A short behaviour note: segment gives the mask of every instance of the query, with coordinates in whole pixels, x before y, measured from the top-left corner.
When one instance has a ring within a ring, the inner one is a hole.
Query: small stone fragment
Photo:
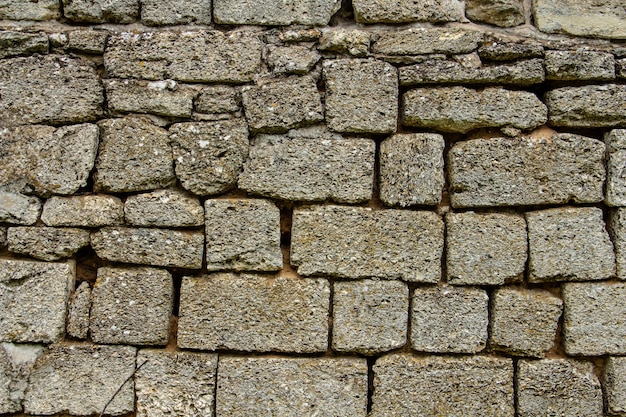
[[[69,257],[73,255],[80,249],[89,245],[89,231],[81,229],[67,228],[41,227],[10,227],[7,234],[8,248],[10,252],[16,253],[47,261],[53,261]]]
[[[607,165],[606,194],[605,203],[610,206],[626,206],[626,129],[615,129],[604,135],[604,140],[606,145],[608,158]]]
[[[519,0],[466,0],[466,7],[465,11],[468,18],[473,21],[482,22],[495,25],[501,27],[513,27],[525,23],[525,18],[523,2]]]
[[[44,205],[43,212],[41,217],[43,222],[48,226],[57,226],[96,227],[116,225],[122,224],[124,220],[123,203],[119,198],[113,196],[103,195],[85,195],[81,196],[61,197],[52,197],[48,199]]]
[[[235,88],[223,85],[218,85],[214,86],[208,86],[202,89],[199,95],[196,97],[194,105],[197,112],[208,114],[225,113],[232,113],[240,110],[240,101],[241,101],[239,93]]]
[[[87,282],[82,282],[72,295],[69,300],[67,324],[67,333],[70,337],[83,340],[88,338],[91,303],[92,290]]]
[[[110,112],[117,114],[124,113],[148,113],[163,116],[185,118],[190,118],[193,108],[193,100],[197,94],[196,90],[180,86],[173,80],[155,81],[151,82],[127,80],[105,80],[104,83]]]
[[[45,349],[41,346],[35,345],[16,345],[9,343],[2,343],[0,349],[0,413],[16,413],[22,411],[22,404],[28,384],[28,378],[35,362]]]
[[[64,16],[74,22],[97,23],[113,22],[114,23],[130,23],[137,19],[139,15],[139,0],[62,0]]]
[[[166,189],[127,197],[124,207],[125,217],[127,224],[135,226],[158,227],[180,227],[199,226],[204,224],[204,212],[198,198],[185,192],[171,189]]]
[[[456,0],[353,0],[355,18],[358,23],[395,23],[418,22],[424,21],[433,22],[443,22],[464,20],[464,5],[462,1]]]
[[[23,195],[18,193],[8,192],[0,190],[0,222],[4,223],[24,225],[33,225],[37,220],[41,211],[41,201],[36,197]],[[0,133],[0,135],[0,141],[2,138]]]
[[[334,13],[338,11],[341,5],[341,0],[213,0],[214,6],[214,19],[217,24],[254,25],[265,25],[272,26],[297,24],[319,26],[327,25]]]
[[[319,40],[318,49],[321,51],[327,51],[345,54],[344,53],[359,57],[363,57],[368,55],[372,35],[368,32],[356,29],[337,29],[329,28],[323,32]]]
[[[49,45],[48,37],[45,35],[32,33],[28,33],[9,31],[0,31],[0,58],[4,58],[21,55],[28,55],[36,53],[47,53]],[[0,15],[2,12],[2,3],[0,0]]]
[[[609,227],[615,250],[616,262],[616,274],[618,279],[626,280],[626,209],[618,208],[611,212],[610,217]]]
[[[267,36],[273,36],[269,33],[275,33],[279,43],[284,42],[286,43],[303,42],[317,41],[321,35],[320,29],[313,27],[308,27],[300,28],[296,27],[288,28],[282,30],[278,30],[272,31],[267,32]],[[269,42],[269,38],[267,43],[275,43],[273,42]]]
[[[546,79],[551,80],[573,81],[586,80],[611,80],[615,79],[615,61],[613,53],[593,51],[580,50],[576,51],[545,51],[545,58]]]
[[[487,39],[482,46],[478,48],[478,53],[480,58],[495,61],[512,61],[520,59],[537,58],[542,58],[544,55],[544,48],[540,44],[530,43],[518,43],[497,39]]]
[[[478,48],[479,44],[482,39],[483,33],[476,30],[456,28],[410,28],[412,29],[397,31],[389,31],[381,34],[379,39],[373,44],[372,51],[375,53],[394,56],[409,55],[438,54],[462,54],[474,52]]]
[[[620,415],[626,413],[626,358],[622,357],[608,357],[605,362],[604,381],[606,400],[609,413],[613,415]]]
[[[592,128],[599,127],[608,127],[626,125],[626,109],[623,105],[626,101],[626,85],[608,84],[604,85],[593,85],[578,87],[564,87],[548,91],[545,95],[545,102],[549,110],[549,124],[555,126]]]
[[[68,33],[68,39],[67,48],[72,51],[91,54],[103,54],[105,49],[106,42],[109,35],[108,31],[88,30],[76,30]]]
[[[61,16],[60,9],[60,4],[59,0],[38,0],[36,3],[31,0],[0,0],[0,19],[17,20],[34,20],[38,21],[56,19]]]
[[[178,0],[175,2],[165,2],[161,0],[141,0],[141,20],[143,24],[150,26],[177,25],[194,23],[198,24],[207,25],[211,24],[212,6],[211,0]]]
[[[626,58],[621,58],[623,59],[617,59],[616,62],[616,67],[615,69],[617,77],[622,79],[626,79]]]
[[[321,58],[320,54],[314,49],[312,50],[308,47],[296,45],[294,46],[277,46],[269,45],[266,60],[273,73],[278,75],[287,74],[305,74],[310,71]]]

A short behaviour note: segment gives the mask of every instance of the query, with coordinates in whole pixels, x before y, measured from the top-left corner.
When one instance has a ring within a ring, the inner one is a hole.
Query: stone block
[[[609,218],[609,224],[608,224],[613,242],[615,251],[616,263],[616,274],[618,279],[626,280],[626,209],[619,208],[612,211]]]
[[[197,112],[206,114],[225,113],[232,113],[240,110],[240,96],[238,90],[232,87],[224,85],[217,85],[215,86],[208,86],[202,89],[200,93],[196,98],[194,105]]]
[[[9,31],[0,31],[0,58],[4,58],[22,55],[28,55],[36,53],[47,53],[49,45],[48,38],[45,34],[28,33]],[[0,2],[0,15],[2,12],[2,6]]]
[[[144,81],[124,80],[105,80],[104,85],[106,91],[109,110],[114,114],[133,113],[148,113],[162,116],[184,118],[190,118],[193,108],[193,99],[198,94],[195,90],[178,85],[176,81],[170,80],[148,82]]]
[[[382,33],[379,38],[372,46],[372,51],[377,54],[393,56],[435,54],[445,54],[450,55],[471,53],[477,49],[483,37],[483,33],[479,31],[475,30],[460,28],[427,28],[423,27],[397,31],[390,31]]]
[[[374,175],[375,143],[372,139],[345,138],[318,128],[291,130],[286,135],[257,135],[253,140],[249,156],[239,180],[239,188],[254,194],[280,199],[302,201],[325,201],[329,200],[348,203],[359,203],[369,200],[372,194]]]
[[[339,281],[334,284],[332,350],[342,352],[356,352],[364,354],[373,354],[403,347],[406,342],[406,331],[408,323],[409,291],[405,283],[394,281],[363,280],[353,282]]]
[[[374,365],[374,392],[372,400],[371,417],[394,416],[428,416],[443,415],[451,417],[475,415],[509,417],[514,415],[513,363],[511,359],[485,356],[467,356],[463,357],[435,356],[418,357],[407,354],[390,354],[377,359]]]
[[[603,213],[600,208],[588,207],[561,207],[546,210],[527,212],[526,217],[528,226],[529,248],[529,282],[580,281],[606,279],[615,276],[615,258],[612,244],[603,219]]]
[[[9,343],[2,343],[0,347],[0,413],[17,413],[22,411],[22,404],[28,384],[28,379],[33,366],[36,360],[42,353],[44,349],[42,346],[32,345],[16,345]]]
[[[107,22],[120,23],[130,23],[137,19],[139,15],[139,0],[62,0],[64,17],[74,22],[89,23],[103,23]]]
[[[367,369],[366,360],[361,358],[322,358],[236,357],[220,356],[217,389],[216,415],[237,417],[256,415],[278,415],[286,417],[298,417],[306,415],[321,416],[365,417],[367,413]]]
[[[156,227],[182,227],[199,226],[204,225],[204,212],[201,204],[198,198],[182,191],[171,189],[166,189],[127,197],[124,207],[125,217],[127,224],[135,226]]]
[[[391,210],[378,210],[374,211],[369,208],[326,205],[298,208],[294,211],[293,218],[291,249],[291,264],[298,267],[298,273],[307,276],[319,274],[345,278],[372,278],[401,279],[414,282],[438,283],[441,275],[441,260],[443,248],[443,220],[433,212],[423,211]]]
[[[321,58],[320,54],[315,49],[311,49],[305,46],[296,45],[290,46],[279,46],[269,45],[268,47],[266,60],[269,67],[275,75],[290,74],[305,74],[309,72]]]
[[[626,129],[615,129],[605,134],[604,139],[606,145],[608,158],[607,165],[606,194],[605,203],[610,206],[626,206]]]
[[[160,0],[141,0],[141,20],[143,24],[150,26],[178,25],[194,23],[196,24],[207,25],[211,24],[212,6],[211,0],[179,0],[175,2],[164,2]]]
[[[87,195],[64,197],[51,197],[45,202],[41,218],[44,223],[48,226],[62,226],[95,227],[118,225],[124,223],[124,203],[117,197],[98,194],[94,195]]]
[[[106,43],[109,33],[103,30],[80,29],[72,31],[67,34],[67,50],[90,54],[96,54],[100,55],[104,53]]]
[[[360,133],[394,133],[397,128],[398,100],[398,85],[397,70],[390,64],[377,60],[340,59],[342,60],[325,60],[323,66],[323,72],[326,88],[326,121],[330,130],[339,132]]]
[[[90,240],[89,235],[89,231],[81,229],[72,228],[34,227],[12,227],[8,228],[7,238],[9,251],[15,253],[32,257],[38,259],[48,261],[52,261],[70,257],[75,254],[78,250],[89,245]]]
[[[64,337],[67,304],[70,293],[74,286],[75,272],[75,263],[71,261],[60,263],[42,262],[2,259],[0,263],[0,315],[3,319],[0,325],[0,341],[23,343],[49,343],[58,341]]]
[[[85,340],[88,337],[91,303],[92,290],[87,282],[82,282],[69,299],[68,314],[66,330],[67,330],[67,335],[73,338]]]
[[[616,67],[615,69],[617,78],[626,79],[626,58],[616,59]]]
[[[611,80],[615,79],[615,60],[613,54],[608,52],[590,51],[585,50],[569,51],[554,51],[550,50],[545,52],[545,59],[546,79],[551,80],[573,81],[590,80]]]
[[[608,357],[605,362],[604,377],[605,396],[608,412],[613,415],[623,415],[626,411],[626,357]]]
[[[459,21],[464,19],[464,5],[462,1],[456,0],[421,0],[417,1],[409,0],[354,0],[353,3],[355,18],[358,23],[396,23],[419,22],[425,21],[432,22],[438,22]]]
[[[319,39],[318,50],[323,51],[336,52],[342,54],[347,54],[360,57],[368,56],[372,35],[370,32],[357,29],[331,28],[326,28]]]
[[[182,282],[178,331],[178,347],[185,349],[222,350],[233,350],[251,352],[286,352],[303,353],[324,352],[328,346],[328,325],[330,286],[326,279],[308,279],[280,277],[276,278],[250,274],[239,275],[227,273],[220,273],[201,277],[184,277]]]
[[[451,201],[453,207],[474,207],[547,204],[563,204],[572,201],[579,203],[601,202],[603,198],[603,185],[605,178],[604,158],[605,146],[601,141],[573,134],[561,134],[555,133],[546,135],[531,135],[527,137],[478,139],[454,143],[448,155],[448,161]]]
[[[333,14],[338,11],[341,5],[341,0],[213,0],[214,6],[214,19],[217,24],[256,25],[267,25],[271,26],[296,24],[322,26],[328,24]]]
[[[605,85],[592,85],[577,87],[563,87],[548,91],[545,95],[545,102],[549,110],[549,124],[555,126],[588,128],[622,126],[626,124],[626,110],[623,105],[626,100],[626,85],[607,84]]]
[[[540,43],[526,42],[517,42],[504,38],[495,37],[486,41],[478,48],[477,52],[481,58],[492,61],[512,61],[521,59],[536,58],[544,58],[544,48]]]
[[[465,11],[468,18],[473,21],[482,22],[502,27],[512,27],[520,25],[525,22],[525,14],[523,0],[466,0],[465,5]]]
[[[244,119],[235,119],[211,122],[194,122],[175,124],[171,126],[169,131],[175,163],[175,172],[183,187],[188,190],[199,195],[213,195],[223,193],[235,187],[238,178],[248,154],[249,143],[248,138],[248,130]]]
[[[34,20],[38,21],[55,19],[61,17],[60,8],[60,4],[59,0],[41,0],[34,2],[31,0],[0,0],[0,19],[17,20]]]
[[[5,223],[24,225],[31,225],[35,223],[39,217],[42,205],[40,200],[36,197],[32,196],[27,196],[22,194],[4,191],[0,190],[0,222]],[[1,133],[0,135],[0,141],[2,138]]]
[[[210,271],[224,270],[247,271],[276,271],[281,269],[283,265],[282,253],[280,246],[280,211],[274,204],[267,200],[245,199],[228,199],[212,200],[205,200],[206,268]]]

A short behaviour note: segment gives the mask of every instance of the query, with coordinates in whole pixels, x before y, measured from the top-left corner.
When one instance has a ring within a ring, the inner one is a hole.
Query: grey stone
[[[40,200],[36,197],[23,195],[18,193],[8,192],[0,190],[0,222],[5,223],[25,225],[31,225],[35,223],[39,217],[42,205]]]
[[[10,227],[7,234],[8,248],[10,252],[16,253],[47,261],[57,260],[69,257],[73,255],[80,249],[89,245],[89,231],[81,229],[67,228],[41,227],[32,226],[34,227]]]
[[[92,290],[87,282],[82,282],[70,297],[69,301],[67,323],[66,329],[67,335],[73,338],[85,340],[88,337],[91,303]]]
[[[3,259],[0,262],[0,316],[2,320],[0,324],[0,340],[19,343],[50,343],[62,339],[64,335],[67,304],[70,293],[74,286],[75,272],[75,263],[71,261],[63,263],[40,262]]]
[[[83,196],[60,197],[52,197],[48,199],[44,205],[43,212],[41,217],[43,222],[48,226],[63,226],[96,227],[116,225],[122,224],[124,220],[123,205],[122,201],[117,197],[105,195],[81,195]]]
[[[67,48],[71,51],[73,51],[90,54],[103,54],[109,34],[107,31],[86,29],[84,30],[77,30],[69,32],[67,36],[68,39],[67,44]]]
[[[130,23],[137,19],[139,15],[139,0],[62,0],[63,4],[63,12],[65,17],[75,22],[100,23],[108,22],[121,23]]]
[[[164,2],[160,0],[141,0],[141,20],[143,24],[150,26],[175,25],[194,23],[206,25],[211,24],[212,6],[211,0],[181,0],[174,2]]]
[[[561,134],[550,132],[531,135],[527,137],[478,139],[455,143],[448,155],[448,178],[450,182],[451,202],[454,207],[560,204],[572,201],[579,203],[599,202],[603,200],[603,185],[605,177],[604,160],[605,146],[601,141],[573,134]]]
[[[44,123],[53,124],[76,123],[94,120],[102,114],[102,105],[103,99],[102,88],[93,64],[80,59],[53,55],[3,59],[0,63],[0,125],[9,126]]]
[[[538,289],[530,289],[501,288],[496,290],[492,297],[491,333],[489,341],[491,347],[514,355],[541,357],[552,348],[555,342],[559,317],[562,312],[563,302],[546,290]]]
[[[341,0],[213,0],[214,6],[214,21],[219,24],[238,24],[269,25],[274,26],[295,24],[323,26],[328,24],[333,14],[338,11],[341,5]]]
[[[482,32],[475,30],[460,28],[430,28],[421,27],[398,31],[390,31],[381,34],[379,39],[373,44],[372,51],[375,53],[394,56],[403,55],[446,54],[460,54],[473,52],[477,49],[483,36]]]
[[[626,79],[626,58],[621,58],[623,59],[617,59],[616,62],[616,67],[615,69],[617,77],[622,79]]]
[[[306,415],[325,417],[337,416],[352,417],[364,417],[367,413],[367,366],[364,358],[295,358],[257,357],[249,358],[221,356],[220,360],[217,387],[217,415],[236,417],[259,415],[278,415],[286,417],[297,417]]]
[[[171,126],[169,131],[172,144],[176,175],[184,188],[198,195],[213,195],[223,193],[235,187],[239,175],[243,168],[244,162],[248,155],[249,144],[247,127],[244,120],[238,118],[229,120],[210,122],[195,122],[176,124]]]
[[[321,35],[320,29],[315,27],[302,27],[295,26],[279,30],[277,29],[268,31],[265,35],[268,43],[281,43],[283,42],[288,43],[317,41]],[[277,39],[277,42],[272,41]]]
[[[626,411],[626,358],[622,357],[608,357],[605,362],[604,377],[604,383],[607,407],[610,414],[619,415],[623,415]]]
[[[612,211],[609,218],[610,220],[608,226],[609,226],[614,246],[616,259],[616,274],[619,279],[626,280],[626,209],[619,208]]]
[[[43,353],[43,347],[36,345],[16,345],[9,343],[2,343],[0,349],[0,413],[14,413],[22,411],[22,404],[28,384],[28,378],[36,359]]]
[[[438,283],[441,273],[441,260],[443,248],[443,220],[433,212],[423,211],[389,210],[378,210],[374,211],[369,208],[336,206],[327,205],[298,208],[294,211],[293,218],[291,250],[291,264],[298,267],[298,273],[307,276],[319,274],[348,278],[378,278],[401,279],[414,282]]]
[[[357,203],[369,200],[372,194],[374,174],[375,144],[373,140],[356,138],[343,138],[337,134],[333,134],[323,130],[314,128],[291,131],[285,135],[258,135],[253,139],[249,157],[239,178],[239,187],[253,194],[288,200],[305,201],[322,201],[329,200],[348,203]]]
[[[622,302],[626,296],[626,283],[607,283],[567,283],[562,286],[564,305],[564,318],[563,329],[565,349],[568,355],[598,356],[603,355],[626,355],[626,325],[623,318],[626,313],[626,305]]]
[[[217,355],[204,353],[186,352],[173,352],[143,349],[139,351],[137,359],[137,366],[145,363],[137,373],[135,379],[135,386],[137,398],[137,417],[165,417],[173,415],[182,416],[214,416],[214,399],[218,359]]]
[[[190,118],[193,108],[193,101],[197,93],[194,89],[179,86],[174,80],[155,81],[151,82],[127,80],[105,80],[104,84],[107,96],[109,109],[113,114],[128,113],[149,113],[162,116]]]
[[[465,133],[474,129],[490,127],[514,127],[519,129],[528,130],[544,124],[547,120],[547,108],[533,93],[525,91],[517,91],[509,90],[498,87],[488,87],[481,91],[459,86],[454,87],[424,88],[410,90],[403,95],[402,102],[402,120],[405,125],[437,130],[445,132],[452,132]]]
[[[92,339],[95,343],[149,345],[166,345],[168,340],[174,293],[172,277],[168,271],[152,268],[112,268],[104,267],[98,269],[96,282],[92,294],[92,303],[89,327]]]
[[[108,119],[99,123],[101,131],[101,139],[94,177],[94,190],[101,192],[127,192],[148,190],[166,187],[173,184],[175,180],[170,142],[167,131],[154,125],[146,119],[135,117],[128,117],[117,119]]]
[[[0,226],[0,249],[7,245],[6,244],[8,243],[6,242],[7,236],[6,237],[7,231],[7,227],[3,226]]]
[[[555,126],[578,127],[608,127],[626,125],[626,111],[623,104],[626,100],[626,85],[607,84],[605,85],[594,85],[578,87],[564,87],[548,91],[545,95],[545,102],[549,110],[549,124]]]
[[[60,4],[59,0],[41,0],[34,2],[31,0],[0,0],[0,19],[19,20],[38,20],[36,21],[56,19],[61,16],[60,9]]]
[[[323,72],[326,85],[326,121],[330,130],[341,132],[362,133],[392,133],[396,131],[397,125],[398,101],[398,85],[397,70],[389,64],[382,61],[372,60],[344,59],[340,60],[326,60],[323,65]]]
[[[517,381],[518,415],[522,417],[536,416],[540,415],[579,416],[599,417],[603,416],[603,404],[601,386],[594,372],[592,362],[575,361],[567,359],[544,359],[539,361],[523,360],[518,361]]]
[[[461,213],[447,213],[446,218],[446,259],[448,283],[455,285],[502,285],[506,283],[518,281],[523,277],[527,259],[527,239],[526,222],[521,215],[505,213],[475,213],[470,211]]]
[[[246,87],[242,88],[242,96],[245,112],[251,131],[256,132],[283,132],[289,129],[321,121],[324,117],[320,96],[314,78],[307,76],[284,79],[261,85]]]
[[[464,20],[464,5],[462,1],[454,0],[354,0],[353,3],[355,18],[358,23],[399,23],[425,21],[434,22],[443,22]]]
[[[523,2],[522,0],[466,0],[465,5],[465,10],[467,17],[473,21],[482,22],[502,27],[513,27],[525,23],[525,16]]]
[[[372,36],[370,32],[357,29],[331,28],[327,28],[322,34],[319,40],[318,50],[323,51],[337,52],[343,54],[347,53],[354,56],[363,57],[368,55]]]
[[[600,280],[615,276],[615,258],[612,245],[603,218],[603,213],[600,208],[588,207],[563,207],[526,213],[529,239],[529,282],[538,282]]]
[[[546,78],[550,80],[565,80],[569,81],[590,80],[611,80],[615,79],[615,60],[613,54],[608,52],[579,50],[575,51],[545,51],[545,60]]]
[[[450,417],[475,415],[508,417],[514,415],[513,364],[511,359],[481,356],[454,357],[442,356],[431,356],[421,357],[404,354],[390,354],[377,359],[374,365],[374,390],[371,417],[393,416],[397,417],[446,415]]]
[[[184,277],[182,282],[178,331],[178,347],[183,348],[211,350],[223,349],[252,352],[292,352],[303,353],[324,352],[328,346],[328,324],[330,285],[326,279],[274,277],[246,274],[217,273],[209,276],[193,277]]]
[[[278,75],[285,74],[305,74],[310,71],[321,58],[320,54],[314,49],[299,45],[289,46],[280,46],[268,45],[266,61],[273,73]]]
[[[542,58],[544,55],[544,49],[542,45],[533,43],[519,43],[496,38],[494,39],[488,39],[479,47],[477,52],[481,58],[494,61],[511,61],[520,59],[535,58]]]
[[[199,226],[204,224],[204,212],[198,198],[187,193],[181,191],[170,189],[166,189],[127,197],[124,207],[125,217],[127,224],[135,226],[158,227],[178,227]]]
[[[210,114],[215,113],[232,113],[240,110],[240,101],[241,101],[239,93],[235,88],[223,85],[217,85],[215,86],[208,86],[202,89],[195,101],[194,105],[197,112]]]
[[[418,133],[414,134],[397,134],[383,141],[380,146],[380,173],[379,184],[381,201],[387,205],[405,207],[415,205],[435,205],[440,203],[444,184],[444,166],[443,153],[445,144],[442,136],[437,134]]]
[[[165,229],[107,227],[91,234],[91,245],[99,257],[110,261],[139,264],[197,269],[201,269],[203,253],[204,236],[201,232],[191,231],[181,231]]]
[[[102,413],[106,405],[106,415],[119,415],[132,412],[134,408],[134,398],[133,379],[128,379],[135,370],[136,349],[128,346],[113,346],[54,344],[38,359],[30,376],[30,382],[24,403],[24,412],[31,414],[41,414],[46,415],[65,412],[75,415],[84,416]]]
[[[241,83],[251,81],[260,68],[262,44],[258,33],[250,32],[188,31],[180,32],[164,31],[138,34],[124,32],[113,36],[109,39],[104,57],[105,68],[109,77],[126,78],[138,78],[154,80],[172,79],[193,82],[224,82]]]
[[[332,350],[342,352],[356,352],[364,354],[373,354],[403,347],[406,342],[406,331],[408,323],[409,291],[405,283],[393,281],[363,280],[352,282],[339,281],[334,284]]]
[[[9,31],[0,31],[0,58],[4,58],[21,55],[28,55],[36,53],[47,53],[49,45],[48,38],[46,35],[33,33],[28,33]],[[1,4],[0,2],[0,14],[2,13]]]
[[[266,200],[246,199],[235,199],[209,200],[204,203],[206,222],[206,268],[210,271],[224,270],[247,271],[276,271],[281,269],[283,265],[282,254],[280,246],[280,211],[274,204]]]
[[[604,139],[606,146],[608,160],[607,165],[606,192],[606,196],[605,201],[608,206],[626,206],[626,129],[615,129],[605,134]]]

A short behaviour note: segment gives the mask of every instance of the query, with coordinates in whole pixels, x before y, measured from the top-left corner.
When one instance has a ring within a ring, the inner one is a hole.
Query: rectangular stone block
[[[502,27],[513,27],[525,23],[525,15],[524,4],[522,0],[500,0],[496,2],[489,0],[466,0],[466,14],[469,19],[476,22],[482,22]]]
[[[60,4],[59,0],[41,0],[34,2],[31,0],[0,0],[0,19],[17,20],[35,20],[37,21],[55,19],[61,17],[60,8]]]
[[[37,358],[42,354],[44,347],[36,345],[16,345],[9,343],[2,343],[0,350],[0,413],[18,413],[22,411],[22,403],[28,384],[28,379],[33,366]]]
[[[626,109],[623,104],[626,100],[626,85],[607,84],[605,85],[593,85],[578,87],[563,87],[548,91],[545,95],[545,102],[549,111],[549,124],[555,126],[590,128],[621,126],[626,125]]]
[[[417,1],[401,0],[354,0],[353,3],[355,18],[358,23],[400,23],[425,21],[434,22],[443,22],[464,20],[464,5],[462,1],[456,0],[421,0]]]
[[[139,15],[139,8],[140,10],[139,0],[62,0],[64,16],[74,22],[95,23],[103,23],[107,22],[120,23],[132,23]]]
[[[118,197],[98,194],[94,195],[88,195],[65,197],[51,197],[45,202],[41,218],[44,223],[48,226],[62,226],[95,227],[118,225],[124,223],[124,214],[123,210],[124,204]]]
[[[212,350],[233,350],[251,352],[287,352],[304,353],[323,352],[327,349],[330,284],[324,279],[276,278],[250,274],[219,273],[200,277],[185,277],[182,284],[178,330],[178,346],[182,348]]]
[[[480,58],[492,61],[511,61],[530,58],[544,58],[544,47],[539,43],[526,40],[525,42],[517,42],[513,41],[508,38],[497,37],[491,42],[485,42],[478,48],[477,52]]]
[[[278,415],[288,417],[298,417],[306,415],[325,417],[339,416],[348,417],[365,417],[367,413],[367,367],[366,360],[361,358],[318,358],[238,357],[220,356],[216,402],[217,415],[236,417],[268,415]]]
[[[549,80],[567,80],[571,81],[592,80],[611,80],[615,79],[615,60],[612,53],[606,52],[580,50],[574,51],[554,51],[550,50],[545,52],[545,60],[546,78]]]
[[[477,49],[482,39],[483,33],[476,30],[457,28],[413,28],[405,30],[383,32],[377,41],[372,45],[372,51],[377,54],[393,56],[435,54],[445,54],[450,55],[471,53]]]
[[[297,24],[322,26],[328,24],[333,14],[338,11],[341,5],[341,0],[214,0],[214,21],[219,24],[268,25],[272,26]]]
[[[616,263],[616,274],[619,279],[626,280],[626,209],[620,208],[613,210],[610,214],[608,225],[613,242],[615,251]]]
[[[0,222],[5,223],[25,225],[31,225],[35,223],[39,217],[42,205],[40,200],[37,197],[24,195],[19,193],[9,192],[0,190]],[[2,135],[0,133],[0,140],[2,139]]]
[[[10,252],[28,256],[45,261],[53,261],[69,257],[73,255],[80,249],[89,245],[90,239],[88,230],[73,228],[61,228],[34,226],[32,227],[12,227],[8,228],[7,235],[8,248]]]
[[[68,337],[69,336],[76,339],[87,339],[89,328],[89,322],[91,306],[91,300],[92,292],[88,282],[83,281],[71,295],[69,300],[68,311],[67,324],[66,328]]]
[[[164,2],[160,0],[141,0],[141,20],[143,24],[150,26],[177,25],[194,23],[201,25],[207,25],[211,24],[212,8],[212,0],[179,0],[175,2]]]
[[[105,30],[80,29],[72,31],[67,34],[67,48],[68,50],[82,53],[102,55],[104,53],[107,40],[109,36],[109,32]]]
[[[626,358],[622,357],[608,357],[605,362],[604,377],[604,383],[607,407],[610,414],[618,415],[626,413]]]
[[[193,99],[198,94],[195,90],[179,85],[173,80],[155,81],[151,82],[128,80],[104,80],[109,110],[115,114],[134,113],[147,113],[162,116],[186,118],[190,118],[193,108]]]
[[[204,211],[198,198],[188,193],[173,189],[166,189],[127,197],[124,206],[124,213],[126,221],[129,225],[151,227],[188,227],[204,225]]]
[[[371,278],[403,279],[407,281],[435,283],[439,281],[441,273],[441,259],[443,248],[443,222],[439,216],[432,212],[423,211],[379,210],[374,211],[368,208],[335,206],[328,205],[298,208],[294,211],[292,231],[291,261],[293,265],[298,267],[298,273],[307,276],[319,274],[345,278]]]
[[[320,51],[328,51],[341,53],[359,57],[363,57],[368,55],[372,37],[372,33],[368,31],[357,29],[349,29],[341,27],[328,27],[322,32],[317,49]]]
[[[291,74],[306,74],[312,69],[321,58],[321,55],[314,49],[296,44],[292,46],[281,46],[269,45],[266,60],[269,67],[274,75]]]
[[[4,58],[21,55],[28,55],[36,53],[47,53],[49,45],[48,38],[45,34],[26,33],[10,31],[0,31],[0,58]],[[0,2],[0,14],[2,13],[1,4]]]
[[[604,139],[606,146],[608,160],[607,165],[606,194],[605,203],[610,206],[626,206],[626,129],[615,129],[604,135]]]
[[[232,113],[240,110],[240,104],[241,100],[239,91],[236,88],[224,85],[217,85],[215,86],[208,86],[202,89],[194,102],[195,111],[206,114]]]

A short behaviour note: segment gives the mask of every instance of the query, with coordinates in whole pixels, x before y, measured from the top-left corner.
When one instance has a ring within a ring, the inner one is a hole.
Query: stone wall
[[[351,0],[0,0],[0,415],[249,416],[626,416],[626,3],[622,0]]]

